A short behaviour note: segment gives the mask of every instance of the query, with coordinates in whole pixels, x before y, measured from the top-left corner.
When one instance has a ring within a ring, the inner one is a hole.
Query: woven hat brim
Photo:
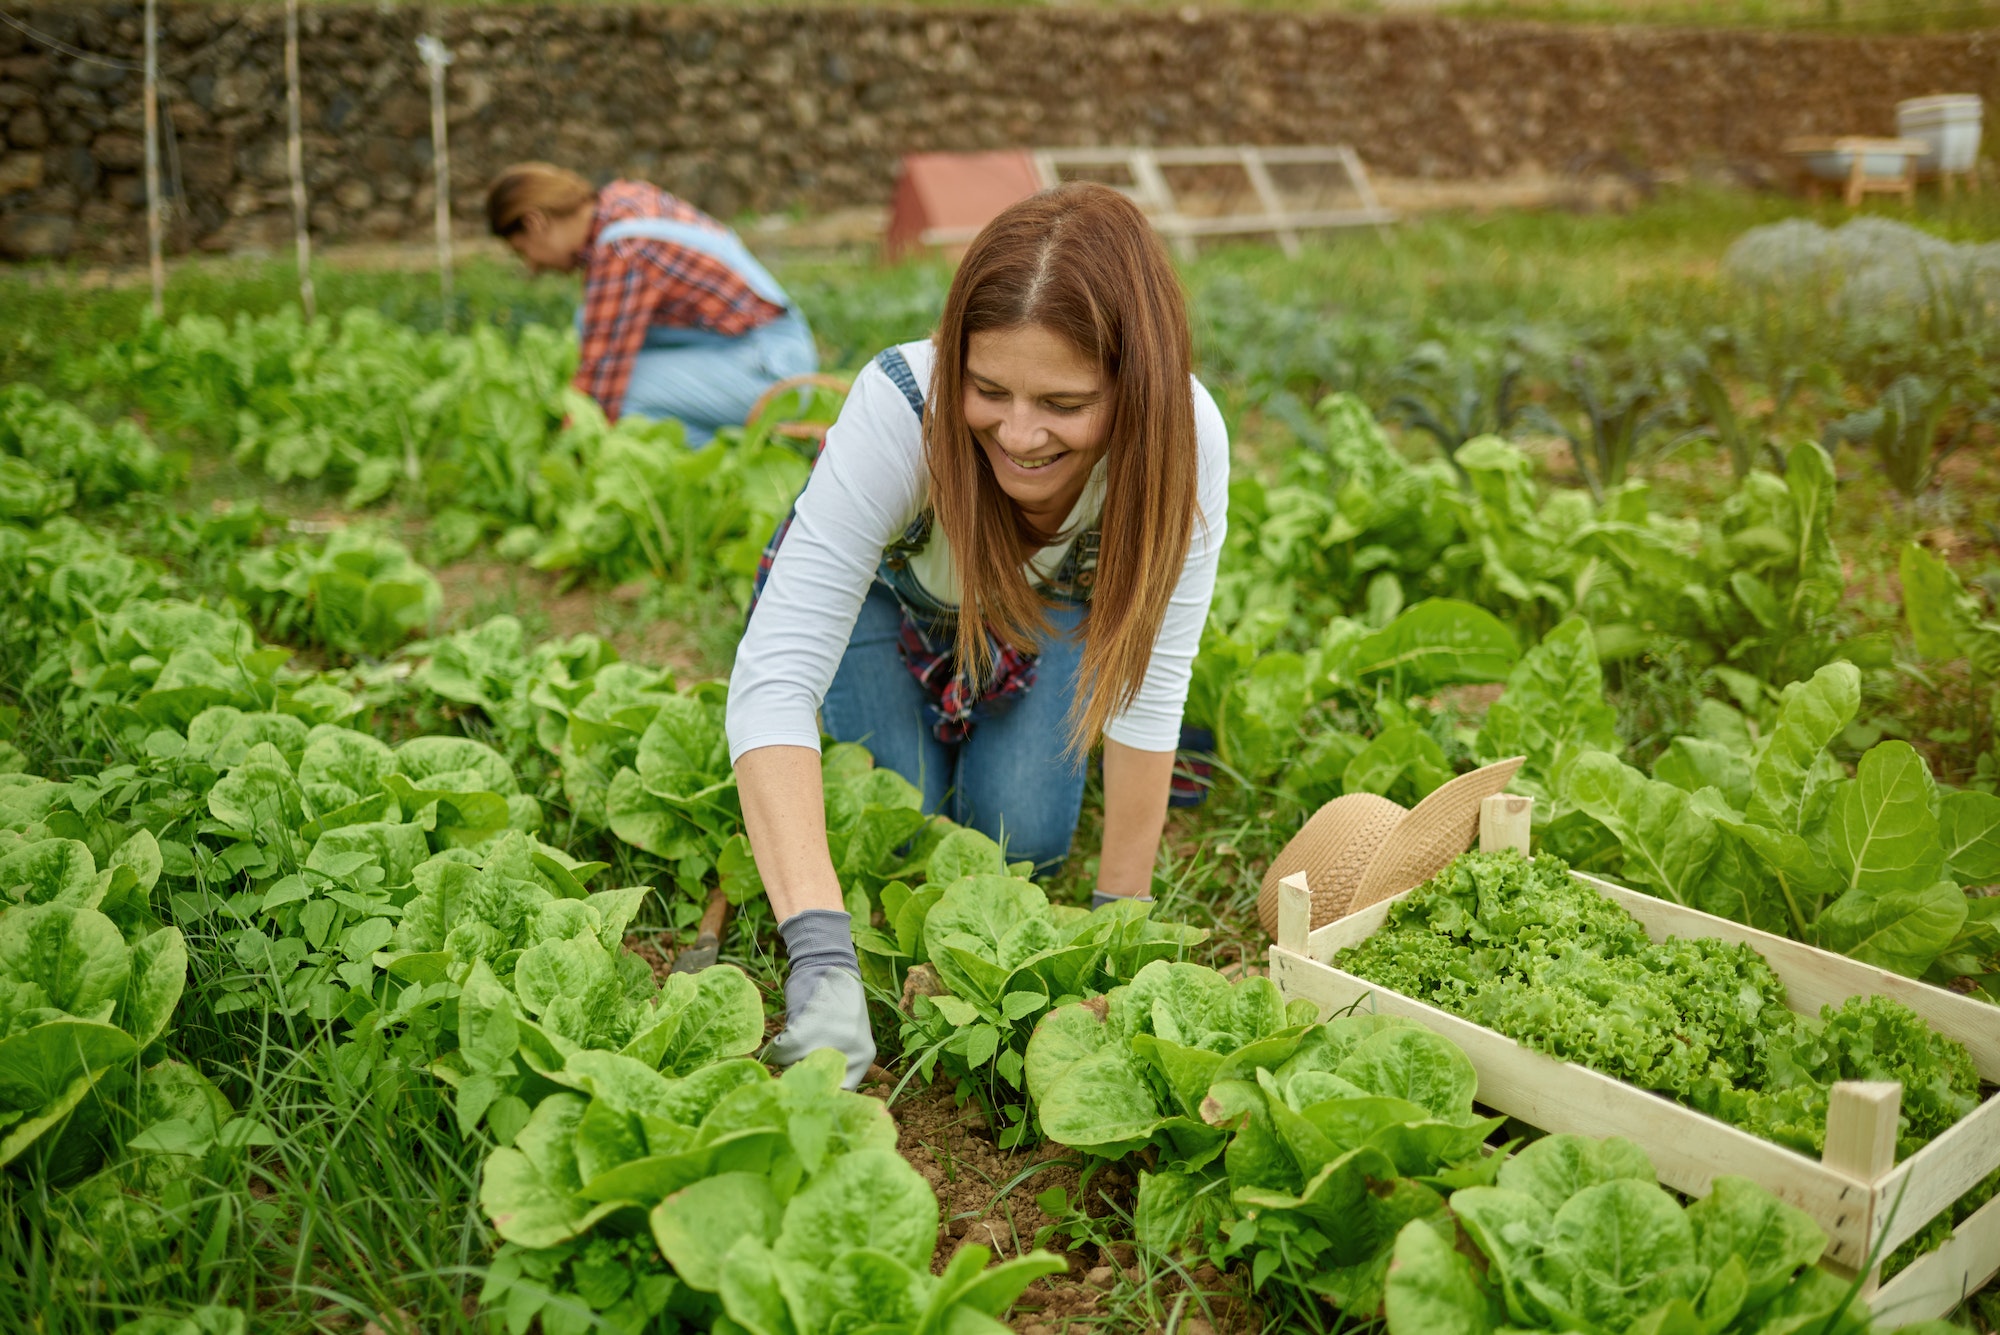
[[[1385,797],[1369,793],[1351,793],[1325,802],[1275,857],[1263,879],[1258,902],[1259,919],[1267,933],[1275,936],[1280,879],[1304,871],[1312,894],[1311,926],[1315,929],[1347,913],[1349,901],[1385,841],[1410,811]]]
[[[1442,870],[1453,858],[1471,848],[1478,834],[1480,807],[1486,797],[1503,792],[1526,759],[1513,756],[1452,779],[1427,796],[1403,818],[1378,849],[1344,911],[1352,914],[1422,883]]]

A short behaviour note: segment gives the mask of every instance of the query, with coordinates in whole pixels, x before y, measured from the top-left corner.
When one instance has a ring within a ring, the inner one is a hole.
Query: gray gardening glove
[[[796,1062],[817,1049],[832,1047],[846,1057],[845,1089],[858,1088],[876,1055],[848,913],[828,910],[805,910],[784,920],[778,928],[791,961],[785,985],[786,1026],[766,1051],[766,1059],[782,1067]]]
[[[1118,896],[1109,894],[1100,890],[1093,890],[1091,908],[1093,912],[1111,903],[1126,901],[1149,903],[1153,903],[1153,897],[1149,895],[1133,896]]]

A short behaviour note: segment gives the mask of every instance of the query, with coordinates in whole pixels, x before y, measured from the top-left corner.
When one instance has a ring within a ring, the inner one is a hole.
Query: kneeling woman
[[[987,833],[1047,872],[1067,857],[1084,790],[1086,753],[1102,737],[1105,806],[1097,897],[1146,897],[1165,818],[1181,714],[1224,540],[1229,448],[1221,414],[1191,371],[1190,336],[1181,288],[1155,233],[1126,197],[1104,186],[1072,183],[1025,200],[991,222],[963,257],[933,339],[886,350],[860,375],[785,529],[739,650],[728,696],[728,732],[749,838],[790,956],[786,1027],[771,1055],[784,1062],[826,1045],[845,1052],[853,1085],[875,1055],[848,918],[826,840],[818,751],[821,723],[836,740],[859,742],[922,790],[927,807]]]
[[[584,294],[578,317],[582,353],[574,382],[614,421],[623,414],[682,421],[689,445],[702,446],[722,426],[740,425],[759,397],[777,381],[817,370],[817,351],[804,317],[735,233],[685,202],[645,182],[614,181],[599,192],[574,172],[542,163],[524,163],[505,169],[488,190],[489,227],[537,272],[584,270]]]

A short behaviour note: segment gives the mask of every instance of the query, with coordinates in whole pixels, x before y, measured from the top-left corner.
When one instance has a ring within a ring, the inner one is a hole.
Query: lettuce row
[[[1448,1213],[1407,1222],[1398,1233],[1385,1286],[1389,1335],[1497,1335],[1502,1331],[1731,1335],[1862,1335],[1875,1329],[1855,1287],[1815,1266],[1827,1240],[1812,1218],[1743,1178],[1719,1177],[1708,1195],[1684,1207],[1658,1184],[1646,1155],[1628,1142],[1557,1134],[1534,1142],[1499,1166],[1494,1184],[1464,1187],[1450,1194]],[[1901,1329],[1940,1334],[1955,1328],[1935,1321]]]
[[[1785,1008],[1783,984],[1755,951],[1710,940],[1653,942],[1624,909],[1572,878],[1562,860],[1545,855],[1532,861],[1508,853],[1467,853],[1392,908],[1383,926],[1367,941],[1336,956],[1338,967],[1452,1012],[1552,1055],[1663,1092],[1752,1132],[1815,1155],[1822,1149],[1827,1092],[1837,1079],[1896,1079],[1905,1086],[1899,1152],[1906,1156],[1972,1110],[1978,1103],[1978,1077],[1964,1048],[1932,1030],[1907,1008],[1885,997],[1854,998],[1812,1020]]]

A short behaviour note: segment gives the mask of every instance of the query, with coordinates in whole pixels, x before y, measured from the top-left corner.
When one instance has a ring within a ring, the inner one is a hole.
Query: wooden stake
[[[427,35],[418,39],[419,55],[429,68],[435,192],[435,228],[443,323],[448,327],[451,319],[452,281],[450,170],[448,144],[445,70],[454,57],[436,36]]]
[[[146,0],[144,13],[144,89],[145,171],[149,264],[154,316],[164,317],[164,278],[159,149],[157,18],[157,0]]]
[[[309,322],[316,317],[316,298],[310,270],[311,251],[306,187],[303,169],[302,134],[302,96],[299,53],[298,0],[286,0],[285,65],[287,82],[288,160],[291,200],[295,224],[295,249],[301,304],[305,319]]]

